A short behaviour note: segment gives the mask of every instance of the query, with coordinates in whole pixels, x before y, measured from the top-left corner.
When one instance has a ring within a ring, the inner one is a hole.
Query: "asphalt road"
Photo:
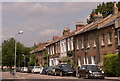
[[[17,71],[17,76],[12,75],[8,72],[2,72],[2,81],[118,81],[118,80],[104,79],[87,79],[79,78],[71,76],[61,76],[63,77],[59,76],[52,76],[44,75],[29,73],[18,73]]]

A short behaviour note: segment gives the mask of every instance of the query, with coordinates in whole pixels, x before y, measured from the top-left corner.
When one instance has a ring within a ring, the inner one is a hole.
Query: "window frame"
[[[112,32],[108,32],[108,45],[112,44]]]
[[[82,48],[80,49],[84,49],[84,37],[82,37],[81,42],[82,47],[81,45]]]
[[[76,48],[78,51],[79,47],[79,38],[77,38],[76,43]]]
[[[102,46],[105,46],[105,34],[102,34],[102,38],[101,43]]]

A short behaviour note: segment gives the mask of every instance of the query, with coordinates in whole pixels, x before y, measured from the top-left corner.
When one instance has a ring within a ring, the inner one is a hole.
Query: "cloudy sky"
[[[58,36],[62,35],[63,28],[65,27],[70,28],[71,32],[72,31],[76,28],[75,27],[76,22],[82,22],[86,23],[86,20],[89,15],[94,8],[95,10],[96,6],[101,2],[3,2],[2,5],[2,40],[5,40],[10,38],[13,37],[22,43],[26,46],[33,46],[34,42],[36,43],[41,42],[48,40],[51,40],[53,35],[58,35]],[[16,35],[16,31],[17,32],[21,30],[22,30],[25,32],[21,35]]]

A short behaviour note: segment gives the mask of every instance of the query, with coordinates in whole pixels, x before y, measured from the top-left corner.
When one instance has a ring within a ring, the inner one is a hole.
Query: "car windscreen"
[[[64,68],[73,68],[68,64],[62,64],[61,67]]]
[[[85,69],[94,71],[98,71],[101,70],[97,67],[99,66],[92,65],[85,65],[81,67],[81,69]]]

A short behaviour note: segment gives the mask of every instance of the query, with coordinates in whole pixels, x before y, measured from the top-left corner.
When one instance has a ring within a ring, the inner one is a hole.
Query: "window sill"
[[[85,47],[80,48],[83,50],[84,48]]]
[[[101,45],[101,47],[105,47],[105,45]]]
[[[93,48],[96,48],[98,46],[94,45]]]
[[[91,47],[89,46],[86,48],[89,49]]]
[[[112,43],[108,43],[108,46],[112,45]]]

